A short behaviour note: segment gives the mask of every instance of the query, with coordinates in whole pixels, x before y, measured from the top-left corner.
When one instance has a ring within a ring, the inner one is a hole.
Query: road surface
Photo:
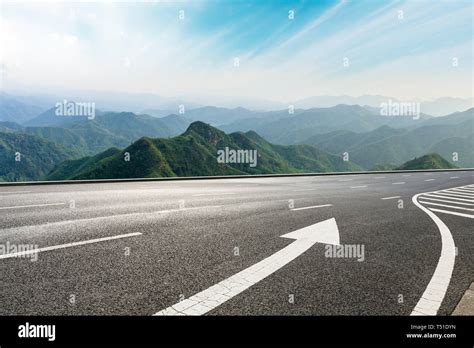
[[[5,254],[0,255],[1,315],[143,315],[166,314],[178,304],[204,296],[214,305],[180,314],[231,315],[373,315],[450,314],[474,278],[474,171],[375,174],[149,182],[53,185],[0,186],[0,242]],[[329,239],[315,239],[304,245],[292,232],[323,233],[332,228]],[[338,239],[333,244],[358,248],[359,254],[328,254],[336,234]],[[222,300],[219,286],[226,286],[239,278],[247,282]]]

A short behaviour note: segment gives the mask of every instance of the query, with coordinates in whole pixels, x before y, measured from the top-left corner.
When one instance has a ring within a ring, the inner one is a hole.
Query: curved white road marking
[[[436,315],[446,294],[451,278],[455,262],[455,246],[453,238],[450,231],[443,221],[437,217],[434,213],[420,204],[417,200],[417,198],[424,193],[416,194],[412,199],[413,203],[428,215],[434,222],[437,226],[441,235],[442,247],[440,257],[434,273],[429,283],[422,296],[410,315]]]

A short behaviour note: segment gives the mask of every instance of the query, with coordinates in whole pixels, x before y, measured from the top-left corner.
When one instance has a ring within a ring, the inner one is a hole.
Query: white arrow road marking
[[[332,218],[280,236],[284,238],[296,239],[295,241],[279,251],[261,261],[213,286],[167,308],[156,313],[155,315],[202,315],[210,311],[264,279],[278,270],[302,254],[316,243],[339,245],[339,232],[335,219]]]
[[[40,248],[30,249],[30,250],[13,253],[1,254],[0,259],[4,259],[18,257],[36,253],[54,250],[72,247],[101,242],[104,241],[119,239],[124,238],[141,235],[142,234],[138,232],[134,232],[136,233],[132,233],[107,237],[88,240],[58,245]]]

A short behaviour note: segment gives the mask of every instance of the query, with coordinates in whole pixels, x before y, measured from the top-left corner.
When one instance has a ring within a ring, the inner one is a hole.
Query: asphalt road
[[[273,273],[209,311],[207,315],[410,315],[430,283],[441,256],[443,243],[439,227],[430,216],[412,201],[413,196],[420,193],[463,187],[453,195],[448,191],[418,199],[424,207],[446,211],[431,211],[447,226],[457,248],[453,273],[438,314],[450,314],[474,278],[474,241],[473,236],[474,172],[407,173],[179,181],[54,185],[0,186],[0,247],[29,245],[33,248],[50,248],[35,254],[0,259],[0,315],[152,315],[200,292],[269,257],[295,241],[279,236],[335,217],[341,245],[357,245],[364,248],[363,260],[353,257],[327,257],[325,244],[317,243]],[[116,239],[99,239],[118,235]]]

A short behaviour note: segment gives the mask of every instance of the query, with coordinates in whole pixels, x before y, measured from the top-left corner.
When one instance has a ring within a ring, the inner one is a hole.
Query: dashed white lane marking
[[[439,203],[428,202],[424,201],[420,201],[420,203],[430,205],[439,206],[449,208],[464,210],[469,211],[474,211],[474,209],[470,208],[461,207],[452,205],[448,205]]]
[[[401,185],[406,183],[404,182],[394,182],[396,183],[392,183],[392,185]]]
[[[425,179],[427,180],[423,180],[426,181],[434,181],[436,179]]]
[[[400,196],[393,196],[389,197],[381,198],[383,200],[388,200],[393,199],[400,198]]]
[[[67,248],[95,243],[112,240],[131,237],[140,235],[143,233],[135,232],[136,233],[131,233],[113,236],[88,240],[70,243],[52,246],[42,248],[30,249],[30,250],[13,253],[9,253],[0,255],[0,259],[4,259],[25,256],[25,255],[34,254],[41,252],[51,251],[54,250]]]
[[[241,293],[260,281],[266,278],[302,254],[316,243],[339,245],[340,241],[338,228],[335,219],[332,218],[283,235],[280,237],[295,239],[292,243],[274,254],[238,273],[188,298],[154,314],[155,315],[203,315],[224,303],[233,297]]]
[[[293,208],[290,210],[295,211],[310,209],[325,207],[328,207],[333,205],[331,204],[323,204],[325,205],[320,205],[312,206],[297,208]]]
[[[29,193],[34,192],[32,191],[2,191],[4,192],[0,192],[0,194],[14,194]]]
[[[204,196],[210,196],[227,195],[232,195],[236,194],[232,192],[229,192],[225,193],[212,193],[196,194],[191,195],[195,197]]]
[[[379,177],[374,177],[374,179],[382,179],[386,177],[384,176],[377,176]]]
[[[460,177],[455,176],[454,177],[450,177],[450,179],[458,179]]]
[[[411,313],[411,315],[436,315],[444,298],[451,279],[455,261],[455,246],[453,238],[450,231],[443,221],[436,216],[433,212],[420,204],[417,200],[421,194],[417,194],[412,199],[413,203],[428,215],[434,222],[437,226],[441,235],[441,241],[442,245],[440,257],[434,273],[429,283],[422,296]]]
[[[455,215],[463,217],[472,218],[474,218],[474,215],[467,214],[456,212],[445,210],[432,208],[428,208],[431,210],[437,212],[439,212],[447,214]]]
[[[368,186],[366,185],[361,185],[357,186],[353,186],[349,187],[352,189],[361,188],[365,188]]]
[[[402,177],[409,177],[412,175],[410,174],[404,174],[406,175],[402,175]]]
[[[342,179],[337,181],[343,182],[347,181],[351,181],[354,179]]]
[[[292,192],[301,192],[314,191],[318,189],[298,189],[296,190],[292,190]]]
[[[28,205],[14,206],[4,207],[0,207],[0,210],[14,209],[25,208],[38,207],[51,206],[55,206],[64,205],[67,203],[50,203],[46,204],[42,204]]]

